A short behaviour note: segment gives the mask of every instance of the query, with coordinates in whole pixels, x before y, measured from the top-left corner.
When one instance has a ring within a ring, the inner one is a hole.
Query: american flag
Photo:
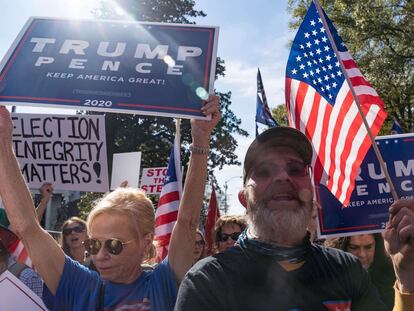
[[[14,243],[15,244],[10,245],[8,250],[9,250],[11,257],[12,257],[18,262],[24,264],[33,269],[34,269],[34,267],[31,258],[30,258],[27,250],[20,239]]]
[[[358,98],[363,112],[374,136],[378,133],[387,115],[383,103],[376,92],[363,76],[332,23],[324,13],[329,30],[332,35],[338,52],[336,56],[322,19],[318,12],[314,2],[312,2],[294,40],[288,61],[286,72],[286,102],[290,126],[294,127],[305,133],[312,142],[314,151],[313,161],[315,185],[321,184],[326,186],[344,206],[348,206],[358,169],[371,144],[367,131],[364,125],[353,96],[344,74],[347,74]],[[340,60],[344,64],[345,72],[341,69]]]
[[[33,265],[28,253],[21,240],[11,231],[4,226],[0,225],[0,243],[2,243],[9,253],[11,257],[15,259],[18,262],[26,265],[33,269]]]
[[[212,235],[215,224],[215,223],[220,216],[220,212],[219,212],[216,194],[214,186],[212,186],[212,191],[210,199],[208,212],[205,227],[206,252],[206,255],[212,255],[213,239]]]
[[[157,243],[157,261],[160,261],[166,257],[168,253],[168,248],[172,231],[177,219],[178,212],[182,189],[182,179],[180,155],[180,142],[178,136],[176,136],[170,156],[167,170],[167,174],[165,178],[163,187],[160,196],[157,209],[155,215],[155,239]]]
[[[257,77],[257,90],[256,113],[256,137],[258,134],[258,130],[257,123],[260,123],[266,125],[270,127],[274,127],[278,126],[277,122],[273,118],[268,106],[267,99],[264,88],[261,76],[260,70],[258,68]]]

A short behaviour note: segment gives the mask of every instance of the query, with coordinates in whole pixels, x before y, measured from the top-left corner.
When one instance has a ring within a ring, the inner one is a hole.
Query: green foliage
[[[120,9],[127,13],[132,19],[139,21],[158,22],[181,23],[186,23],[184,24],[193,23],[187,18],[190,17],[207,16],[203,11],[198,11],[194,9],[195,2],[191,0],[125,0],[107,1],[103,0],[101,3],[101,7],[95,10],[94,12],[97,17],[105,19],[122,19],[124,15],[120,14]]]
[[[286,107],[284,104],[280,104],[282,105],[279,105],[271,111],[273,117],[277,122],[279,125],[284,126],[288,126],[287,114]]]
[[[348,48],[360,67],[361,71],[379,93],[387,108],[388,114],[388,119],[383,128],[381,133],[388,134],[394,116],[404,128],[410,131],[414,129],[413,109],[414,103],[414,1],[408,0],[377,0],[373,1],[357,0],[320,0],[321,5],[335,25]],[[289,9],[293,18],[290,25],[292,29],[298,28],[310,2],[309,0],[289,0]]]
[[[93,192],[87,192],[83,195],[82,195],[78,203],[77,202],[77,206],[80,212],[79,217],[85,220],[86,220],[89,213],[93,207],[95,203],[95,201],[100,199],[102,198],[104,194],[103,193]]]

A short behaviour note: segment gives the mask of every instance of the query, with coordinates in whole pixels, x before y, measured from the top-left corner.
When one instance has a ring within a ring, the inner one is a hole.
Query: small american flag
[[[1,225],[0,228],[0,243],[2,243],[9,253],[11,257],[15,259],[18,262],[26,265],[33,269],[33,264],[26,249],[23,244],[21,240],[11,231],[5,227]]]
[[[157,261],[160,261],[167,256],[172,231],[177,219],[178,212],[182,190],[182,179],[180,155],[180,148],[179,150],[180,142],[178,136],[176,136],[170,156],[167,170],[167,174],[165,178],[163,187],[160,196],[157,209],[155,215],[155,239],[157,243]]]
[[[24,264],[33,269],[34,269],[34,267],[30,257],[27,250],[20,239],[14,243],[15,244],[10,245],[9,250],[11,257],[12,257],[18,262]]]
[[[316,5],[312,2],[294,40],[288,61],[286,72],[286,102],[290,126],[294,127],[305,133],[312,142],[314,151],[313,161],[315,185],[321,184],[326,186],[345,207],[349,204],[350,196],[354,188],[354,182],[360,165],[371,144],[367,131],[364,125],[353,96],[344,74],[348,75],[354,90],[361,104],[361,107],[374,136],[378,133],[386,117],[383,103],[376,92],[363,76],[332,23],[324,13],[325,18],[338,51],[338,56],[334,51],[322,19],[317,10]],[[342,70],[340,61],[342,61],[346,72]]]

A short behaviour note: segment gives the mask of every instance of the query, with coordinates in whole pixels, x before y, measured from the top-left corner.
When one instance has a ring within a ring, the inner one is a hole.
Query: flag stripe
[[[166,213],[168,213],[172,210],[178,210],[180,201],[179,203],[178,199],[177,201],[173,201],[168,203],[170,204],[165,204],[157,207],[157,215],[162,215]]]
[[[176,221],[178,213],[178,211],[171,211],[173,212],[166,213],[157,217],[156,220],[155,225],[158,226],[163,225],[163,224],[172,222]]]
[[[180,161],[179,140],[176,135],[174,144],[170,154],[170,157],[167,170],[167,175],[164,180],[164,184],[160,196],[157,209],[155,215],[155,239],[158,245],[157,250],[157,262],[163,260],[168,253],[168,249],[172,232],[178,217],[182,183],[181,178],[181,170],[180,172],[181,165]]]
[[[360,85],[367,86],[371,88],[372,90],[372,88],[371,84],[362,77],[361,76],[358,76],[350,78],[351,82],[351,84],[355,86]]]
[[[168,245],[170,241],[170,236],[173,230],[173,228],[176,222],[174,221],[175,222],[171,222],[157,226],[155,230],[156,240],[158,241],[160,238],[161,237],[168,235],[168,238],[164,240],[168,241]]]
[[[179,199],[179,195],[178,191],[173,191],[175,192],[170,192],[165,194],[161,194],[159,202],[159,206],[166,205],[164,204],[169,204],[169,202],[176,201],[180,200]]]
[[[340,167],[340,156],[343,150],[344,144],[347,137],[347,130],[346,132],[347,124],[347,120],[353,119],[357,110],[353,108],[353,104],[354,100],[350,91],[349,90],[343,99],[338,96],[342,102],[342,105],[335,105],[335,107],[341,107],[341,109],[333,109],[337,112],[336,116],[336,120],[332,120],[333,125],[332,134],[334,138],[331,145],[331,149],[329,154],[330,162],[328,175],[333,177],[337,167]],[[333,178],[329,178],[327,185],[328,188],[332,188]]]

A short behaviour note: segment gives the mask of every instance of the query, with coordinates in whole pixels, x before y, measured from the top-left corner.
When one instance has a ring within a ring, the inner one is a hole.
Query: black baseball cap
[[[305,164],[310,165],[312,160],[313,150],[312,146],[308,138],[300,131],[290,127],[281,126],[272,128],[266,130],[256,137],[254,141],[250,145],[245,156],[243,172],[243,183],[245,183],[246,179],[258,156],[271,147],[283,146],[290,147],[298,153],[303,160]]]

